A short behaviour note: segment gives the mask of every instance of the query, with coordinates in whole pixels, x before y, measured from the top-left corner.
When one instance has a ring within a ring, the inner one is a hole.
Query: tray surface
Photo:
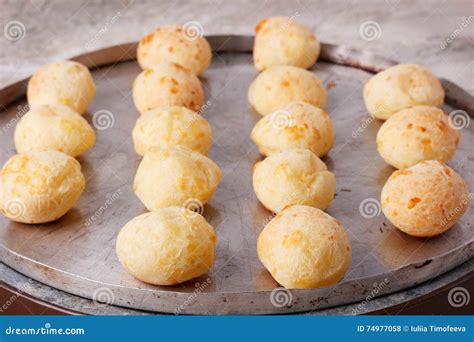
[[[375,295],[392,292],[414,285],[447,271],[473,256],[472,207],[452,229],[438,237],[430,239],[413,238],[398,231],[385,219],[378,203],[381,188],[394,169],[383,162],[376,151],[375,136],[381,122],[369,118],[362,100],[362,83],[372,75],[359,69],[319,61],[313,69],[328,87],[328,105],[326,109],[333,121],[336,135],[336,145],[323,160],[336,176],[336,197],[327,212],[341,221],[348,231],[353,247],[353,260],[349,271],[341,283],[332,287],[310,290],[282,290],[256,258],[256,237],[273,215],[259,204],[252,190],[252,165],[262,159],[249,136],[253,127],[260,117],[248,106],[247,89],[257,74],[252,63],[252,56],[241,47],[234,47],[238,52],[215,54],[211,66],[202,77],[207,103],[203,116],[210,121],[213,131],[213,146],[209,156],[222,168],[223,178],[214,196],[205,207],[204,216],[216,228],[218,239],[215,264],[207,275],[177,286],[163,287],[148,285],[135,279],[121,267],[115,254],[115,239],[121,227],[132,218],[147,211],[132,191],[133,178],[141,158],[134,152],[131,131],[138,116],[131,97],[131,83],[141,70],[133,60],[101,67],[92,71],[98,92],[85,118],[96,126],[97,142],[93,149],[79,158],[87,183],[85,191],[75,208],[58,221],[42,225],[23,225],[0,217],[0,260],[28,276],[65,291],[113,304],[139,309],[164,312],[208,314],[240,313],[251,314],[305,311],[363,300],[376,290]],[[0,116],[1,165],[15,152],[13,141],[14,126],[26,109],[26,101],[22,99],[10,105]],[[474,136],[472,125],[463,129],[460,147],[455,157],[449,164],[466,179],[470,189],[474,188],[472,173]],[[446,106],[444,111],[454,110]]]

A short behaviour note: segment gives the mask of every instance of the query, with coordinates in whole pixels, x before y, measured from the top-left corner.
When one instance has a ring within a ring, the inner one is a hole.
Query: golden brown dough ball
[[[318,209],[309,206],[295,205],[280,212],[263,230],[258,238],[257,247],[258,257],[277,282],[287,288],[317,288],[335,284],[343,278],[347,271],[351,262],[351,244],[347,234],[341,223],[329,215]]]
[[[252,131],[251,136],[252,140],[256,143],[261,153],[267,156],[273,153],[280,152],[286,149],[299,148],[307,148],[319,157],[325,156],[332,147],[334,143],[334,132],[332,122],[328,114],[322,110],[312,105],[302,102],[292,102],[264,117],[257,123]]]
[[[63,152],[73,157],[80,155],[88,150],[94,145],[96,138],[95,132],[91,126],[81,115],[69,108],[59,104],[53,105],[41,105],[34,107],[21,118],[16,127],[14,137],[16,149],[18,153],[25,153],[35,151],[41,151],[54,150]]]
[[[160,27],[140,40],[137,51],[137,56],[138,62],[143,69],[149,69],[164,61],[176,63],[181,65],[189,69],[198,76],[204,72],[210,64],[212,56],[211,47],[205,38],[193,35],[188,32],[186,27],[174,25],[168,26]]]
[[[213,227],[199,214],[180,207],[168,207],[140,215],[129,221],[121,230],[116,241],[116,253],[121,263],[128,272],[141,281],[156,285],[175,285],[197,277],[207,272],[213,264],[215,247],[217,240]]]
[[[253,185],[255,193],[260,202],[268,209],[276,213],[280,212],[286,207],[299,204],[312,206],[324,210],[330,205],[334,196],[335,186],[335,179],[334,174],[327,170],[326,165],[315,155],[310,151],[306,149],[290,149],[275,153],[255,165],[253,176]]]
[[[452,227],[463,214],[469,206],[470,199],[469,191],[466,184],[460,175],[443,163],[436,161],[425,161],[406,169],[395,171],[387,181],[382,190],[381,199],[382,210],[393,225],[409,235],[420,237],[431,237],[442,233]]]
[[[85,181],[79,162],[73,158],[61,152],[55,151],[42,151],[13,155],[2,168],[0,175],[0,211],[7,217],[16,222],[31,223],[44,223],[57,220],[75,205],[85,187]]]
[[[186,68],[174,63],[163,62],[163,63],[156,65],[151,69],[146,69],[138,75],[133,84],[133,99],[136,107],[141,114],[158,107],[177,106],[183,106],[198,112],[204,103],[204,93],[199,79]]]
[[[138,119],[132,133],[135,149],[138,154],[143,156],[147,152],[156,147],[162,147],[172,145],[182,145],[200,153],[207,155],[212,143],[212,134],[211,127],[207,120],[198,114],[184,107],[160,107],[145,113]]]
[[[211,197],[220,182],[221,176],[221,170],[213,161],[199,153],[180,145],[155,148],[146,153],[138,168],[134,182],[134,191],[149,211],[171,206],[180,206],[187,207],[188,203],[197,203],[199,206],[205,204]]]
[[[267,115],[291,102],[300,101],[306,102],[324,110],[326,103],[326,90],[322,82],[316,74],[304,69],[292,66],[276,66],[267,69],[258,75],[250,86],[248,93],[248,98],[251,105],[260,115]]]
[[[28,83],[27,92],[28,103],[31,107],[46,104],[61,104],[69,107],[80,114],[84,114],[95,96],[96,88],[90,72],[87,67],[77,62],[71,61],[59,61],[42,66],[32,77]]]
[[[399,112],[390,117],[380,128],[377,135],[377,147],[378,151],[384,160],[389,164],[399,169],[410,167],[424,160],[432,160],[447,161],[451,159],[455,153],[460,140],[460,133],[449,125],[447,115],[441,110],[435,107],[421,106],[417,106]]]
[[[320,52],[320,45],[314,33],[307,27],[291,18],[278,16],[280,17],[273,17],[262,20],[256,27],[256,32],[253,53],[255,67],[260,71],[273,66],[286,65],[290,65],[302,68],[310,68],[316,61]]]
[[[369,79],[365,84],[363,93],[365,104],[370,115],[378,119],[386,120],[394,114],[404,109],[422,105],[431,106],[439,106],[443,104],[444,100],[444,91],[439,80],[432,74],[430,70],[420,65],[410,64],[399,64],[380,72]]]

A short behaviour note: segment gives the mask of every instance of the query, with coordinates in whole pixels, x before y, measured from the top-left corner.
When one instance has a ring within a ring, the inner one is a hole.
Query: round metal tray
[[[209,40],[215,52],[212,64],[202,77],[208,103],[203,114],[212,124],[214,140],[210,156],[223,169],[223,179],[211,201],[205,207],[204,217],[216,228],[219,239],[214,266],[207,275],[180,285],[169,287],[152,286],[136,280],[121,267],[115,254],[115,239],[119,230],[128,220],[146,211],[132,191],[133,178],[140,159],[133,149],[131,130],[138,116],[131,97],[131,83],[140,71],[134,60],[136,43],[121,45],[82,55],[74,59],[94,68],[93,76],[97,85],[97,94],[85,117],[91,122],[100,115],[105,121],[96,120],[97,142],[93,149],[79,159],[87,181],[86,190],[75,208],[58,221],[42,225],[27,225],[12,222],[5,218],[0,218],[0,260],[20,272],[43,283],[76,295],[134,309],[175,313],[214,314],[260,314],[300,312],[350,303],[397,291],[433,278],[472,258],[474,254],[473,213],[470,209],[452,229],[436,238],[420,239],[408,236],[395,229],[380,212],[378,203],[381,187],[394,169],[385,164],[376,152],[375,135],[382,122],[369,119],[362,98],[362,84],[371,74],[394,63],[368,53],[324,43],[322,57],[313,69],[322,79],[328,88],[328,111],[335,126],[336,144],[324,161],[335,174],[337,182],[336,197],[327,212],[342,221],[348,231],[353,247],[353,262],[343,281],[332,287],[310,290],[282,290],[256,258],[256,237],[272,215],[260,205],[254,195],[251,181],[253,164],[262,158],[249,137],[251,129],[260,117],[250,109],[247,100],[247,89],[257,73],[253,66],[251,52],[254,38],[247,36],[210,36]],[[27,109],[24,94],[26,80],[0,90],[0,102],[5,108],[0,117],[1,164],[15,153],[13,142],[14,125]],[[472,190],[473,130],[470,126],[463,129],[459,151],[449,164],[464,177]],[[471,113],[472,97],[448,81],[443,81],[448,102]],[[446,105],[445,111],[454,110]]]

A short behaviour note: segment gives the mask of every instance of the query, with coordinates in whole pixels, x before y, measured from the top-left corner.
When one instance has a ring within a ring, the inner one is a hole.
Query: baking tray
[[[323,43],[321,58],[313,68],[328,88],[328,111],[335,126],[336,144],[323,160],[337,177],[336,196],[327,212],[342,221],[349,233],[353,248],[352,264],[344,280],[335,286],[308,290],[287,290],[279,287],[256,257],[256,237],[273,215],[257,202],[252,187],[252,165],[263,158],[249,137],[251,130],[260,117],[248,106],[247,89],[257,74],[252,63],[253,36],[208,36],[215,53],[210,67],[201,78],[206,92],[207,106],[203,114],[212,124],[214,140],[210,156],[222,168],[223,178],[214,196],[205,207],[204,216],[216,228],[218,239],[215,264],[208,274],[180,285],[169,287],[152,286],[136,280],[121,267],[115,254],[115,242],[118,231],[130,219],[145,212],[144,207],[134,194],[132,188],[134,175],[141,158],[133,150],[131,131],[138,116],[131,97],[131,84],[140,71],[135,59],[136,42],[112,47],[73,58],[92,68],[97,88],[97,94],[85,117],[97,127],[97,142],[93,149],[79,159],[87,181],[86,190],[75,207],[57,222],[40,225],[25,225],[0,218],[0,260],[23,274],[61,290],[95,300],[98,306],[110,304],[148,311],[185,314],[266,314],[300,312],[357,302],[366,302],[375,297],[410,287],[433,278],[472,258],[474,254],[473,214],[472,207],[451,230],[435,238],[423,239],[408,236],[393,227],[383,216],[378,203],[381,187],[394,169],[383,162],[376,151],[375,136],[381,122],[369,118],[362,100],[362,83],[374,73],[395,63],[367,52]],[[14,154],[13,135],[15,124],[27,109],[24,97],[27,79],[0,90],[0,104],[4,107],[0,117],[1,164]],[[473,125],[463,128],[460,146],[455,157],[449,164],[466,179],[469,188],[473,189]],[[446,80],[441,80],[447,94],[446,102],[472,114],[473,99],[468,93]],[[449,113],[456,108],[446,105],[444,109]]]

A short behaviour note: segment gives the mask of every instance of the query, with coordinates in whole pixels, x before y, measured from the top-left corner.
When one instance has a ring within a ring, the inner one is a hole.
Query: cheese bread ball
[[[44,104],[61,104],[69,107],[76,112],[80,114],[84,114],[95,95],[96,88],[90,72],[87,67],[77,62],[71,61],[60,61],[49,64],[43,66],[33,75],[28,83],[27,92],[28,103],[31,107]]]
[[[440,234],[452,227],[463,214],[469,206],[469,191],[466,184],[460,175],[443,163],[438,161],[424,161],[406,169],[395,171],[387,181],[382,190],[381,197],[381,204],[383,212],[393,225],[409,235],[420,237],[430,237]]]
[[[267,69],[258,75],[250,86],[248,93],[248,98],[251,105],[260,115],[267,115],[291,102],[297,101],[301,101],[309,103],[324,110],[326,103],[326,90],[322,82],[316,74],[304,69],[292,66],[276,66]]]
[[[211,47],[205,38],[197,36],[186,27],[174,25],[175,26],[166,26],[158,28],[153,32],[147,35],[140,40],[137,51],[137,58],[138,62],[143,69],[152,68],[163,61],[171,62],[179,64],[191,70],[194,74],[199,75],[205,71],[211,62],[212,54]]]
[[[145,113],[138,119],[132,133],[135,149],[138,154],[143,156],[147,152],[156,147],[165,147],[171,145],[182,145],[200,153],[207,155],[212,143],[212,134],[211,127],[207,120],[198,114],[184,107],[160,107]]]
[[[79,114],[68,107],[58,104],[42,105],[34,107],[20,119],[16,127],[14,137],[16,149],[18,153],[25,153],[35,151],[39,151],[54,150],[62,152],[74,157],[82,154],[88,150],[94,145],[96,138],[95,132],[89,123]]]
[[[133,84],[133,99],[136,107],[141,114],[158,107],[175,106],[183,106],[198,112],[204,103],[204,95],[200,80],[186,68],[174,63],[161,62],[163,63],[156,65],[151,69],[146,69],[138,75]]]
[[[351,244],[345,229],[339,221],[320,210],[309,206],[295,205],[282,211],[265,226],[258,238],[257,249],[259,259],[277,282],[287,288],[297,288],[301,289],[316,288],[332,285],[340,281],[346,273],[351,262]]]
[[[257,163],[254,168],[253,179],[253,185],[255,193],[260,202],[268,209],[276,213],[280,212],[286,207],[299,204],[311,206],[324,210],[330,205],[334,196],[335,186],[335,178],[334,174],[327,170],[326,165],[317,156],[307,149],[289,149],[278,153],[274,153],[261,162]]]
[[[303,148],[308,149],[319,157],[325,156],[332,147],[334,143],[334,132],[332,122],[328,114],[322,110],[312,105],[302,102],[291,102],[261,119],[252,130],[251,137],[258,147],[261,153],[267,156],[273,153],[281,152],[286,149],[299,148]]]
[[[420,65],[410,64],[400,64],[380,72],[369,79],[365,84],[363,92],[365,104],[370,115],[381,120],[385,120],[394,114],[404,109],[422,105],[431,106],[439,106],[443,104],[444,100],[444,91],[439,80],[426,68]]]
[[[203,205],[209,200],[220,182],[221,176],[221,170],[213,161],[199,153],[180,145],[155,148],[146,153],[138,168],[134,182],[134,191],[149,211],[171,206],[186,206],[191,201]]]
[[[384,160],[389,164],[399,169],[410,167],[424,160],[432,160],[447,161],[451,159],[455,153],[459,143],[460,137],[459,131],[452,128],[448,122],[448,116],[441,110],[435,107],[423,106],[417,106],[399,112],[390,117],[380,128],[377,135],[377,147],[378,151]]]
[[[17,154],[10,158],[3,167],[0,173],[0,209],[3,215],[16,222],[29,223],[44,223],[56,220],[63,216],[67,211],[73,207],[85,188],[85,181],[79,162],[72,157],[57,151],[41,151],[22,154]]]
[[[185,208],[177,207],[168,207],[140,215],[134,218],[125,225],[118,234],[116,245],[116,253],[121,263],[128,272],[141,281],[156,285],[175,285],[197,277],[207,272],[213,264],[214,254],[217,238],[213,228],[202,216],[196,213],[190,215]]]
[[[320,45],[314,33],[307,27],[291,18],[278,16],[265,19],[258,23],[255,29],[256,33],[253,51],[254,62],[256,69],[260,71],[273,66],[286,65],[290,65],[302,68],[308,68],[316,62],[320,52]]]

